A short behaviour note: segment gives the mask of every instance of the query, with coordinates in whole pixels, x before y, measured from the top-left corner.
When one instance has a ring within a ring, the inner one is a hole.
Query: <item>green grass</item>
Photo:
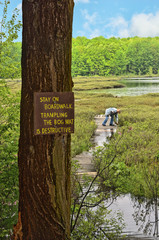
[[[118,88],[124,87],[124,84],[123,84],[119,82],[120,78],[118,77],[100,77],[94,76],[96,77],[77,77],[73,79],[74,85],[73,90],[76,91],[82,91],[86,90],[101,89]]]
[[[90,145],[90,141],[94,128],[92,121],[94,121],[94,116],[98,114],[105,114],[105,109],[111,106],[121,109],[121,113],[119,116],[119,127],[130,126],[134,123],[142,126],[147,126],[145,122],[149,122],[148,126],[150,128],[158,123],[159,115],[159,94],[149,94],[141,96],[137,96],[127,97],[128,96],[120,97],[115,97],[110,94],[105,93],[105,94],[94,93],[90,94],[85,93],[84,91],[75,92],[75,100],[76,98],[75,107],[75,132],[72,136],[73,154],[76,154],[76,149],[78,149],[77,153],[79,153],[79,150],[83,151],[88,149]],[[92,132],[91,129],[88,133],[87,128],[92,126]],[[82,133],[79,127],[82,122]],[[87,117],[83,115],[87,113]],[[81,139],[81,144],[78,140]],[[85,140],[87,136],[87,141]],[[73,140],[77,139],[77,141]]]
[[[95,76],[97,77],[78,77],[73,79],[74,83],[75,103],[75,132],[72,136],[72,156],[89,149],[91,145],[91,141],[90,140],[93,134],[96,127],[94,120],[95,115],[105,113],[105,109],[111,106],[121,109],[121,113],[119,116],[119,126],[130,125],[133,123],[143,124],[146,121],[151,119],[153,125],[157,124],[159,117],[159,94],[149,94],[141,96],[125,97],[115,97],[111,94],[107,94],[106,89],[104,93],[91,93],[87,94],[86,89],[90,89],[93,87],[106,87],[110,82],[116,84],[117,84],[121,77],[109,78],[101,77]],[[13,92],[20,90],[21,86],[21,81],[18,79],[14,80],[7,80],[7,83]],[[77,92],[76,84],[81,87]]]
[[[21,89],[21,79],[8,79],[6,80],[5,80],[7,84],[7,86],[11,89],[12,93],[15,93]]]

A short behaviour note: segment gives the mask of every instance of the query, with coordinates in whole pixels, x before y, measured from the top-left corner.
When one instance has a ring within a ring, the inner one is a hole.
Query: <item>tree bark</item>
[[[34,111],[33,100],[34,92],[72,92],[71,63],[72,31],[73,7],[73,0],[23,0],[23,27],[22,50],[22,91],[21,106],[19,150],[18,156],[19,176],[19,189],[20,193],[19,200],[19,217],[18,222],[14,229],[13,239],[32,240],[55,240],[70,239],[70,177],[71,163],[70,150],[71,138],[70,134],[64,134],[39,136],[34,136],[33,111]]]

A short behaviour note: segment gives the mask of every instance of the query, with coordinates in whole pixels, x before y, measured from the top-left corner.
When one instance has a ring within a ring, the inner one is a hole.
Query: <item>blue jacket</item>
[[[115,108],[111,108],[113,107],[106,109],[105,112],[105,116],[113,116],[114,115],[116,119],[117,124],[118,122],[118,116],[117,109]]]

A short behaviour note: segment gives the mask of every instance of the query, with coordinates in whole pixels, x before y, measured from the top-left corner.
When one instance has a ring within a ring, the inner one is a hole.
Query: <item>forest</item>
[[[131,38],[113,38],[107,39],[103,37],[99,37],[92,39],[88,39],[84,37],[78,37],[75,39],[73,39],[72,50],[72,75],[75,76],[81,75],[82,76],[87,76],[98,75],[102,76],[117,75],[128,75],[133,74],[138,75],[153,74],[157,74],[159,69],[159,37],[151,38],[141,38],[137,37]]]
[[[72,77],[81,76],[92,76],[96,75],[103,76],[133,75],[157,75],[159,68],[159,37],[149,38],[151,37],[145,38],[134,37],[132,38],[113,38],[107,39],[103,37],[99,37],[92,39],[88,39],[85,37],[77,37],[72,40]],[[21,55],[21,42],[12,42],[12,43],[4,45],[1,52],[0,69],[0,78],[19,78],[21,74],[21,67],[20,63]]]

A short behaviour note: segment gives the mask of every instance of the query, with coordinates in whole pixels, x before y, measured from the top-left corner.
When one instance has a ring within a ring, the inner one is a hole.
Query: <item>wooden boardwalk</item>
[[[105,117],[104,115],[99,115],[95,117],[95,121],[97,125],[93,138],[94,145],[97,146],[102,146],[103,144],[103,142],[107,142],[107,138],[112,136],[113,134],[116,130],[116,126],[109,126],[110,118],[108,121],[106,126],[102,126],[102,123]],[[78,174],[86,174],[91,176],[95,176],[96,174],[96,172],[92,162],[92,153],[93,149],[90,149],[90,151],[81,153],[82,154],[77,155],[72,159],[77,160],[80,165],[80,169],[78,170]]]

